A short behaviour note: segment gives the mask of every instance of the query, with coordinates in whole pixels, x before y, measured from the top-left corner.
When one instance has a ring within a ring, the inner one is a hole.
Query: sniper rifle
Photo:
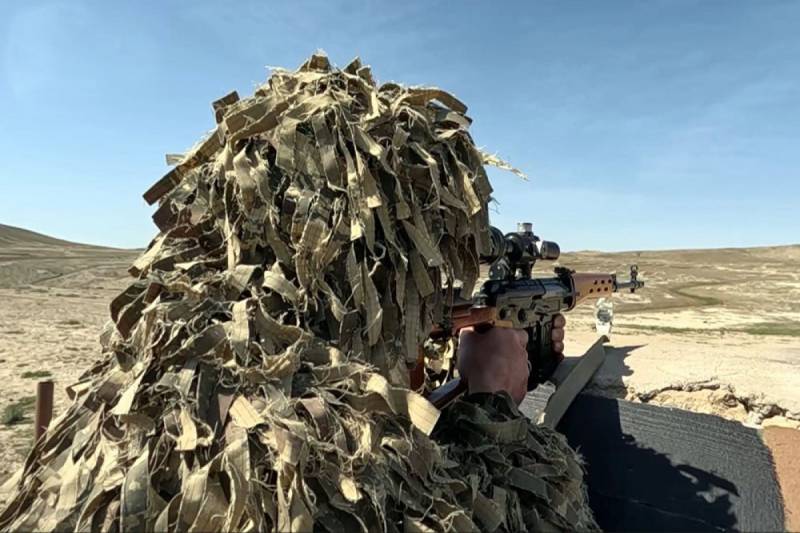
[[[474,327],[479,331],[494,327],[503,327],[527,330],[528,336],[527,351],[531,370],[528,381],[528,391],[532,390],[549,379],[562,359],[564,354],[554,352],[551,337],[553,321],[558,314],[572,310],[581,302],[608,296],[612,293],[627,289],[632,293],[644,286],[644,282],[638,279],[638,266],[630,266],[630,280],[621,282],[614,273],[579,273],[564,267],[555,267],[555,277],[534,278],[532,274],[534,264],[539,260],[552,261],[560,257],[560,249],[557,243],[540,239],[534,234],[530,223],[519,223],[517,232],[505,234],[491,226],[491,253],[481,257],[481,263],[490,265],[488,278],[470,300],[454,295],[451,304],[445,311],[443,321],[434,327],[430,338],[441,339],[457,336],[461,328]],[[461,379],[453,376],[453,369],[449,369],[444,379],[445,383],[430,393],[427,398],[438,407],[444,406],[466,390],[466,383]],[[424,365],[419,363],[412,375],[412,387],[419,386],[424,378]]]

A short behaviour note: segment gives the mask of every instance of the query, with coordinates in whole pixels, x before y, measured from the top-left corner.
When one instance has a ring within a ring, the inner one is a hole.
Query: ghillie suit
[[[110,306],[113,325],[102,336],[104,358],[69,389],[74,404],[58,418],[28,456],[0,525],[5,530],[378,531],[581,529],[595,527],[582,490],[582,472],[576,457],[558,434],[528,424],[503,395],[456,403],[439,425],[440,444],[429,438],[441,414],[408,386],[408,369],[443,305],[443,288],[459,279],[468,288],[478,276],[478,252],[486,245],[490,188],[483,166],[485,158],[470,139],[465,105],[441,90],[375,83],[369,70],[356,60],[342,70],[333,69],[324,56],[313,56],[296,72],[278,70],[249,98],[239,101],[235,92],[214,103],[218,127],[186,155],[170,159],[176,166],[144,195],[149,202],[161,202],[153,218],[161,232],[129,270],[136,279]]]

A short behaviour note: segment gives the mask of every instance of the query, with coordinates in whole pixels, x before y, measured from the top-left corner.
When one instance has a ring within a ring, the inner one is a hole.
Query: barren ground
[[[78,245],[69,243],[0,224],[0,383],[0,466],[0,482],[18,469],[33,440],[33,403],[37,381],[51,379],[55,382],[55,413],[59,413],[69,404],[64,388],[71,383],[100,356],[98,337],[104,323],[108,318],[108,303],[128,282],[127,268],[139,252]],[[17,420],[8,420],[12,404],[16,404]]]
[[[609,358],[594,380],[593,388],[600,393],[714,413],[748,423],[800,426],[800,270],[800,246],[746,249],[678,251],[607,254],[591,252],[566,254],[561,263],[581,271],[617,271],[624,276],[630,263],[637,263],[648,287],[640,293],[618,297]],[[61,412],[68,402],[64,389],[99,356],[98,334],[108,317],[108,303],[128,282],[127,268],[138,252],[79,245],[0,225],[0,394],[0,462],[0,482],[17,469],[32,441],[32,401],[37,380],[51,379],[56,382],[55,412]],[[592,308],[587,306],[570,314],[566,352],[571,355],[581,354],[594,340]],[[16,403],[17,420],[7,421],[5,415]],[[550,266],[542,265],[539,270],[544,273]]]
[[[599,393],[715,414],[752,424],[800,427],[800,273],[800,245],[761,248],[613,253],[582,252],[565,255],[560,262],[579,271],[616,271],[625,279],[629,264],[637,264],[647,287],[635,294],[621,294],[615,297],[615,318],[607,360],[594,379],[593,389]],[[589,305],[572,313],[568,321],[567,354],[581,354],[596,338],[593,328],[593,308]]]

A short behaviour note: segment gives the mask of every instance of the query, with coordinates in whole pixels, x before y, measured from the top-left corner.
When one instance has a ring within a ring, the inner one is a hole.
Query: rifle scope
[[[493,226],[490,228],[491,238],[491,254],[480,257],[482,261],[491,264],[495,264],[499,267],[498,262],[504,263],[502,270],[506,273],[516,272],[519,268],[524,276],[530,276],[530,272],[536,260],[557,260],[560,255],[560,248],[557,242],[542,240],[534,234],[531,223],[519,223],[517,231],[503,235],[501,230]]]

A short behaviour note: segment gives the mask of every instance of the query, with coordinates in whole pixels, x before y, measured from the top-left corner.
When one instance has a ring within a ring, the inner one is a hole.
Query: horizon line
[[[562,254],[584,254],[591,253],[616,254],[667,252],[704,251],[737,250],[771,248],[777,248],[800,247],[800,242],[793,243],[773,244],[764,244],[745,246],[692,247],[682,248],[660,248],[613,250],[583,249],[573,250],[562,250]],[[144,251],[148,247],[135,247],[131,248],[115,246],[104,244],[96,244],[74,241],[22,227],[0,222],[0,228],[5,227],[26,232],[52,240],[74,245],[130,252],[139,251]]]

